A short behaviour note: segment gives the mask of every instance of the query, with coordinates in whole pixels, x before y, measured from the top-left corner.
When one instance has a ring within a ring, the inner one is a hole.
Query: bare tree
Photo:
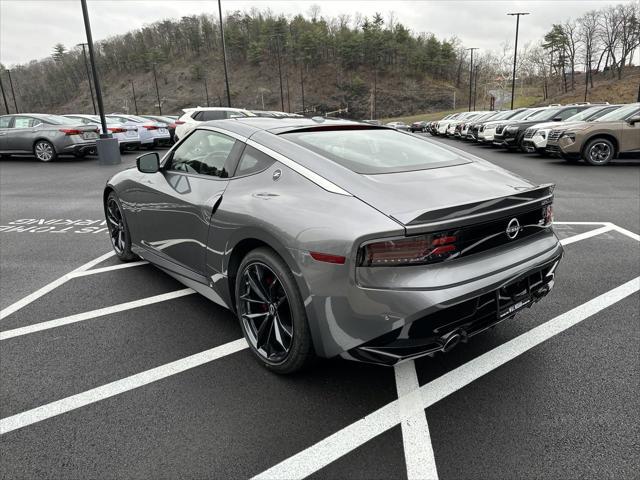
[[[584,59],[586,76],[585,79],[585,83],[589,82],[592,89],[593,87],[592,64],[594,55],[596,56],[599,50],[598,34],[598,12],[593,10],[588,12],[578,19],[578,23],[580,27],[579,34],[580,43],[583,45],[584,49],[585,61]]]
[[[573,20],[565,22],[562,27],[565,39],[565,45],[564,45],[568,62],[571,69],[571,90],[575,90],[575,75],[576,59],[578,47],[578,38],[579,31],[577,22]]]

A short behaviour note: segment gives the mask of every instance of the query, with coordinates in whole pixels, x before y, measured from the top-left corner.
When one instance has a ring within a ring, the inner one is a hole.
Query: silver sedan
[[[39,160],[45,162],[53,161],[60,155],[72,155],[81,158],[96,151],[95,141],[98,137],[99,128],[94,125],[84,125],[79,121],[56,115],[38,114],[17,114],[0,116],[0,155],[5,156],[13,154],[33,154]]]

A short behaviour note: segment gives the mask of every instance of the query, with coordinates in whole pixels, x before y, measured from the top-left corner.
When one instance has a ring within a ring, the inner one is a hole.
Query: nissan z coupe
[[[389,128],[342,120],[250,117],[200,123],[161,159],[156,152],[139,156],[136,166],[111,177],[104,190],[104,206],[113,247],[121,261],[143,258],[216,303],[236,313],[251,351],[265,367],[280,374],[300,370],[319,357],[337,357],[388,365],[450,349],[539,301],[553,288],[555,271],[564,251],[552,229],[553,184],[535,184],[469,154],[417,135]]]

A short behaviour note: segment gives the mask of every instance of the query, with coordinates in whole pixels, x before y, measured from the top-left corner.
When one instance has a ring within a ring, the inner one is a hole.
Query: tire
[[[254,356],[260,364],[270,371],[280,374],[288,374],[300,371],[312,365],[316,359],[304,306],[293,275],[284,261],[272,249],[261,247],[248,253],[239,266],[235,282],[236,311],[244,335]]]
[[[138,256],[131,251],[131,239],[130,234],[126,220],[123,214],[123,210],[115,192],[111,191],[104,206],[105,210],[105,215],[109,232],[110,239],[116,256],[123,262],[128,262],[136,259]]]
[[[615,156],[615,148],[612,142],[604,138],[596,138],[591,140],[590,140],[584,148],[582,153],[582,157],[587,164],[594,166],[600,166],[608,164]]]
[[[54,146],[49,142],[45,140],[39,140],[35,142],[33,149],[34,154],[37,159],[42,162],[50,162],[56,160],[57,156]]]

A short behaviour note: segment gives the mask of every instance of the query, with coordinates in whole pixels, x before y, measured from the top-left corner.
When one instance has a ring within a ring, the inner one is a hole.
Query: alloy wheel
[[[589,150],[589,156],[590,160],[594,163],[602,163],[607,162],[611,154],[611,150],[610,146],[606,143],[599,143],[601,142],[593,144]]]
[[[49,143],[45,142],[38,142],[35,147],[35,153],[37,158],[42,161],[49,161],[53,158],[54,152],[52,147]]]
[[[250,343],[263,359],[273,364],[283,363],[287,358],[293,343],[293,320],[287,295],[281,282],[271,268],[260,262],[254,262],[247,265],[242,273],[239,296],[240,302],[239,311],[244,328]]]
[[[124,222],[122,213],[118,204],[114,198],[109,198],[107,205],[106,216],[110,234],[110,238],[114,249],[119,256],[125,251],[126,246]]]

